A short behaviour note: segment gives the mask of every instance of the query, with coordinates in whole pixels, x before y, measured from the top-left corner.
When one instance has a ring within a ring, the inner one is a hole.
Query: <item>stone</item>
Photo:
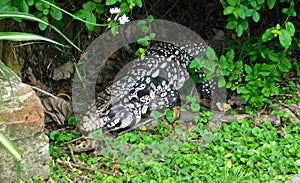
[[[44,116],[43,107],[40,100],[30,86],[17,81],[13,76],[10,76],[10,83],[5,79],[3,75],[0,75],[0,89],[1,93],[0,100],[0,131],[13,141],[22,153],[22,158],[21,162],[17,162],[0,144],[0,182],[16,182],[17,179],[28,179],[34,176],[39,176],[43,178],[48,178],[50,174],[49,166],[48,165],[50,160],[49,147],[49,138],[43,133],[44,125]],[[17,169],[21,163],[22,164],[21,169]]]
[[[293,176],[285,183],[300,183],[300,174],[298,174]]]

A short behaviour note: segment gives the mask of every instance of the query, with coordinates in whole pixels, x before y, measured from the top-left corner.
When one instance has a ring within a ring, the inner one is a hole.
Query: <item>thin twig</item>
[[[70,144],[68,144],[68,147],[70,151],[72,159],[75,163],[77,163],[76,158],[74,156],[73,150]]]
[[[59,99],[57,97],[50,93],[46,91],[41,89],[34,86],[29,85],[31,86],[30,87],[43,93],[52,97],[56,99]]]
[[[168,14],[176,5],[179,1],[180,0],[177,0],[167,12],[160,17],[162,18]]]

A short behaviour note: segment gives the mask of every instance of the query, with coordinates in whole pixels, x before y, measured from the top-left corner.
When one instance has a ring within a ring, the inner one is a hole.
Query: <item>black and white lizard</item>
[[[141,120],[142,115],[152,110],[156,110],[163,109],[174,106],[178,100],[178,90],[182,88],[182,87],[189,77],[189,74],[187,68],[190,62],[201,53],[205,52],[207,46],[203,43],[174,44],[159,42],[152,45],[147,49],[145,59],[136,59],[132,62],[125,75],[108,87],[102,92],[100,93],[96,103],[90,105],[89,109],[82,117],[79,129],[85,132],[89,132],[101,129],[111,131],[115,131],[129,128],[133,128],[137,126]],[[202,90],[209,94],[211,91],[211,81],[205,81],[203,84]]]

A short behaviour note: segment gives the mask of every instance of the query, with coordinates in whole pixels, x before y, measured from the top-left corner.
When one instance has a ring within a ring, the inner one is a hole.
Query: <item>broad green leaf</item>
[[[279,87],[278,87],[274,84],[272,84],[270,88],[273,94],[278,94],[279,92]]]
[[[249,81],[255,79],[253,76],[254,75],[246,75],[245,80],[245,81]]]
[[[272,53],[268,53],[268,57],[271,61],[275,62],[279,62],[280,58],[278,53],[276,53],[270,52]]]
[[[267,0],[267,4],[269,9],[272,9],[274,6],[276,2],[276,0]]]
[[[239,93],[246,94],[251,92],[244,86],[242,86],[237,89],[237,93]]]
[[[62,12],[59,10],[53,7],[51,7],[50,10],[50,14],[53,18],[57,20],[61,20],[62,18]]]
[[[257,2],[255,1],[251,1],[250,4],[252,7],[256,9],[257,7]]]
[[[295,8],[284,8],[283,7],[282,12],[289,16],[296,16],[297,14],[294,9]]]
[[[262,42],[266,42],[272,40],[274,38],[274,34],[272,32],[273,30],[277,30],[273,27],[269,28],[264,32],[264,34],[262,36]]]
[[[142,20],[138,20],[137,25],[137,26],[142,27],[146,25],[146,21]]]
[[[207,60],[204,67],[206,69],[210,72],[208,73],[206,73],[206,77],[210,77],[207,75],[210,73],[214,73],[216,68],[216,63],[215,65],[214,61],[210,60]]]
[[[226,58],[227,62],[232,62],[234,58],[234,53],[233,49],[230,49],[226,54]]]
[[[236,28],[237,24],[237,21],[235,20],[231,21],[229,21],[226,25],[226,29],[232,29]]]
[[[240,18],[245,19],[245,14],[244,10],[240,8],[239,10],[238,8],[239,13],[238,13]]]
[[[135,53],[136,56],[138,56],[145,53],[145,49],[143,48],[139,48]]]
[[[121,12],[120,13],[121,15],[126,14],[130,11],[131,11],[130,6],[126,1],[122,1],[121,5],[120,3],[120,8]]]
[[[236,62],[235,65],[236,69],[240,71],[243,69],[243,62],[244,61],[240,60]]]
[[[141,8],[143,4],[142,1],[143,0],[134,0],[135,4],[140,8]]]
[[[257,0],[258,4],[260,5],[264,3],[266,1],[264,0]]]
[[[262,94],[267,97],[269,97],[271,93],[270,89],[265,87],[262,89]]]
[[[232,87],[232,83],[231,82],[227,82],[226,84],[226,88],[231,88]]]
[[[118,0],[106,0],[106,5],[111,5],[116,4]]]
[[[96,11],[98,14],[102,14],[104,11],[104,6],[101,4],[100,4],[96,7]]]
[[[191,110],[194,112],[198,112],[200,109],[200,105],[197,103],[192,103],[191,106]]]
[[[239,0],[227,0],[227,1],[229,5],[234,7],[239,4]]]
[[[292,37],[294,36],[295,32],[295,27],[293,23],[291,22],[286,22],[285,27],[288,32],[289,32]]]
[[[88,13],[88,11],[82,9],[78,11],[73,15],[81,19],[86,19],[86,17]]]
[[[245,70],[248,75],[252,74],[252,70],[253,71],[251,67],[249,65],[245,64],[244,66]]]
[[[150,32],[150,38],[153,39],[154,39],[156,35],[153,31],[151,34]]]
[[[56,130],[54,130],[50,132],[52,133],[49,134],[49,136],[51,140],[54,140],[62,133]]]
[[[224,78],[222,78],[218,80],[218,87],[221,88],[225,86],[226,84],[226,82]]]
[[[191,61],[189,65],[189,69],[190,68],[192,69],[199,68],[200,64],[200,61],[197,59],[195,59]]]
[[[281,63],[278,65],[278,69],[282,72],[288,72],[289,71],[283,63]]]
[[[142,28],[142,32],[146,33],[149,32],[149,28],[146,26],[142,26],[141,30]]]
[[[45,9],[44,6],[44,4],[40,1],[39,1],[35,3],[35,6],[37,10],[42,11]]]
[[[38,25],[40,29],[41,31],[42,29],[42,31],[46,29],[48,25],[40,22]],[[46,16],[42,16],[41,19],[42,20],[45,22],[47,22],[49,25],[48,17]]]
[[[239,9],[234,9],[236,10],[233,10],[232,14],[233,14],[236,20],[238,20],[240,12]]]
[[[148,15],[146,18],[147,22],[151,23],[154,19],[155,18],[151,15]]]
[[[254,14],[252,13],[256,10],[251,9],[247,9],[245,13],[246,18],[247,17],[250,17]]]
[[[167,108],[165,111],[165,115],[167,120],[170,122],[174,121],[173,115],[173,111],[171,109]]]
[[[235,8],[231,6],[229,6],[225,8],[223,12],[224,15],[227,15],[232,14],[232,13]]]
[[[286,49],[288,49],[290,47],[292,40],[291,35],[287,30],[283,29],[282,28],[281,33],[279,36],[279,40],[281,45]]]
[[[240,24],[238,24],[235,30],[239,38],[243,33],[243,26]]]
[[[287,69],[291,69],[291,65],[292,67],[290,60],[288,58],[284,57],[285,58],[282,58],[281,62]]]
[[[22,0],[20,5],[22,13],[23,12],[28,13],[29,12],[29,8],[27,4],[26,0]]]
[[[44,5],[45,9],[49,9],[51,7],[51,3],[44,3],[44,1],[42,1],[43,3],[43,7]]]
[[[9,8],[11,5],[11,0],[1,0],[0,3],[0,10],[4,11],[6,9],[7,8]],[[5,9],[4,9],[1,8],[6,7]]]
[[[93,2],[89,1],[83,4],[83,9],[89,11],[91,11],[95,9],[96,8],[96,4]]]
[[[197,102],[197,99],[195,97],[191,96],[187,96],[186,99],[188,102],[195,103]]]
[[[226,61],[226,57],[223,55],[222,55],[219,60],[218,62],[220,67],[223,69],[229,68],[228,67],[228,65]]]
[[[114,36],[118,33],[119,24],[116,22],[112,22],[111,27],[111,31]]]
[[[254,21],[254,22],[258,22],[260,20],[260,16],[258,12],[256,11],[255,10],[252,16],[252,17]]]
[[[49,13],[49,9],[44,9],[42,13],[43,13],[43,15],[47,16]]]
[[[86,19],[87,21],[92,23],[96,23],[96,18],[94,14],[90,12],[89,14],[88,12]],[[89,31],[92,31],[93,30],[95,26],[91,24],[87,24],[86,22],[86,25]]]
[[[206,55],[210,61],[212,61],[217,60],[217,56],[215,50],[211,47],[209,46],[206,51]]]
[[[29,6],[33,6],[35,1],[33,0],[27,0],[28,7]]]
[[[243,30],[247,30],[249,26],[248,21],[247,19],[243,19],[245,20],[240,20],[239,24],[240,22],[241,26],[242,24]]]
[[[149,42],[148,43],[149,39],[149,36],[146,36],[137,40],[137,43],[143,46],[148,46]]]
[[[270,66],[270,65],[264,63],[261,68],[259,72],[260,75],[265,76],[269,76],[270,75],[272,70]]]
[[[19,32],[0,32],[0,40],[17,41],[41,41],[39,40],[50,42],[61,46],[65,46],[55,41],[45,37],[34,34]]]

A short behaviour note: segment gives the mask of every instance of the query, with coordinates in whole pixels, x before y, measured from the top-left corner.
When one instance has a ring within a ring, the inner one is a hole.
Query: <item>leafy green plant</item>
[[[145,55],[146,49],[142,47],[146,47],[149,46],[150,42],[150,40],[155,38],[156,34],[152,32],[151,31],[147,25],[148,24],[152,22],[154,18],[154,17],[150,15],[146,17],[146,21],[144,20],[140,20],[137,24],[138,27],[140,27],[143,33],[149,33],[149,35],[143,37],[138,39],[137,42],[138,44],[142,46],[136,51],[135,55],[140,56],[141,56],[142,61],[145,57]]]
[[[192,133],[193,140],[185,141],[170,141],[167,136],[156,133],[150,127],[148,131],[142,131],[137,130],[123,134],[115,139],[104,139],[111,147],[105,150],[100,158],[92,153],[74,153],[74,156],[82,169],[78,167],[71,170],[68,166],[62,165],[57,162],[50,165],[51,171],[51,178],[62,181],[67,179],[109,182],[121,181],[126,182],[136,181],[141,182],[214,182],[226,183],[238,181],[249,182],[281,182],[285,181],[292,175],[296,174],[299,170],[299,147],[298,143],[300,128],[297,124],[293,123],[282,127],[278,126],[274,126],[269,122],[265,122],[258,125],[252,121],[246,120],[240,121],[233,121],[229,124],[223,123],[221,129],[216,129],[214,133],[209,133],[206,127],[200,122]],[[68,156],[64,143],[68,141],[56,141],[56,136],[52,147],[57,154],[52,154],[53,157],[64,160],[69,163]],[[63,136],[70,132],[58,132]],[[160,125],[156,128],[165,128],[164,125]],[[282,136],[278,135],[281,131],[285,131]],[[90,169],[86,172],[84,168]],[[94,167],[92,171],[89,167]]]
[[[294,9],[295,5],[294,1],[288,1],[290,8],[281,8],[280,16],[285,18],[282,23],[278,23],[275,27],[266,28],[261,35],[259,35],[258,40],[251,37],[252,31],[249,26],[250,17],[255,23],[260,23],[260,12],[272,11],[275,6],[279,6],[284,0],[277,2],[273,0],[255,0],[251,1],[235,0],[222,0],[221,2],[224,7],[223,15],[228,15],[228,22],[226,26],[227,29],[234,29],[238,36],[243,42],[241,45],[238,41],[236,45],[233,41],[228,44],[229,50],[217,60],[221,71],[216,70],[219,74],[225,77],[226,81],[220,81],[219,85],[225,84],[226,88],[235,91],[243,97],[247,103],[246,110],[249,113],[255,110],[259,110],[273,103],[269,96],[274,95],[283,94],[290,91],[282,88],[278,83],[284,82],[283,75],[293,70],[296,70],[294,77],[299,76],[299,65],[296,61],[291,59],[293,51],[297,47],[299,47],[299,39],[294,37],[296,30],[291,17],[298,15]],[[295,85],[295,81],[289,80],[290,86],[289,90]],[[274,42],[279,43],[279,46],[274,46]]]
[[[142,7],[142,1],[140,0],[133,0],[129,1],[125,0],[108,0],[104,3],[102,3],[102,0],[92,0],[94,1],[89,1],[85,2],[82,6],[82,9],[78,10],[74,15],[78,18],[85,20],[86,26],[90,35],[91,31],[92,32],[95,27],[97,20],[102,19],[101,16],[104,16],[105,9],[104,6],[114,6],[118,5],[119,7],[120,8],[115,7],[110,9],[110,17],[106,20],[108,23],[106,26],[111,29],[113,35],[116,35],[118,31],[118,27],[120,24],[124,24],[129,21],[129,19],[126,14],[130,12],[135,6]]]
[[[62,18],[62,12],[58,9],[51,6],[43,1],[37,0],[23,0],[21,1],[3,1],[0,11],[11,12],[11,13],[16,12],[21,12],[29,14],[29,11],[31,7],[35,7],[35,11],[34,13],[35,17],[36,17],[42,20],[48,24],[46,24],[41,22],[40,21],[38,27],[39,25],[40,30],[45,30],[47,27],[49,23],[48,16],[50,16],[59,22]],[[22,19],[18,18],[19,17],[14,17],[14,20],[21,22]],[[54,1],[51,2],[54,3]]]
[[[249,21],[248,19],[252,18],[255,23],[256,21],[256,23],[260,21],[260,12],[258,11],[265,11],[268,9],[272,9],[276,6],[276,1],[274,0],[254,0],[250,1],[244,0],[220,0],[224,8],[224,15],[228,15],[228,22],[226,26],[227,29],[234,29],[238,36],[238,37],[242,36],[243,32],[249,28]],[[286,1],[290,3],[290,8],[285,8],[281,11],[289,16],[296,16],[296,12],[294,9],[295,2],[293,0],[291,1]],[[285,0],[281,0],[280,3],[286,2]]]
[[[286,49],[287,49],[291,46],[293,35],[294,37],[295,31],[295,27],[293,23],[288,21],[287,20],[284,24],[285,29],[281,27],[280,24],[277,24],[276,27],[274,27],[268,28],[262,36],[262,42],[266,42],[271,40],[276,37],[279,37],[280,44]]]
[[[191,75],[191,77],[195,83],[201,83],[205,80],[211,80],[216,77],[218,78],[218,87],[224,87],[226,83],[224,78],[222,77],[224,76],[223,72],[218,66],[217,62],[218,58],[215,51],[212,47],[208,46],[207,50],[205,52],[205,57],[199,58],[198,57],[192,60],[188,67],[189,72]],[[199,77],[199,73],[205,73],[205,78]]]

